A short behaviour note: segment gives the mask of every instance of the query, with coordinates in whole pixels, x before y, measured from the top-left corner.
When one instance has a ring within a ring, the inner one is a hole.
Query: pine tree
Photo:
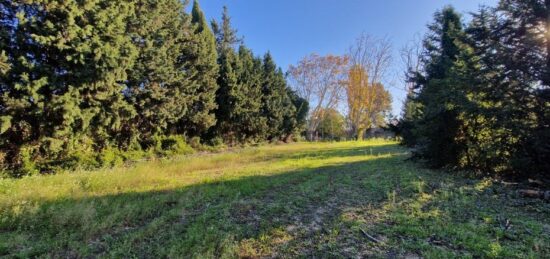
[[[209,27],[197,1],[194,1],[191,16],[191,21],[194,28],[194,33],[189,38],[184,45],[182,58],[187,61],[185,66],[186,76],[195,90],[191,95],[194,97],[187,114],[179,123],[179,131],[189,136],[200,136],[206,133],[208,129],[216,123],[214,111],[217,107],[216,100],[216,92],[218,89],[217,80],[219,69],[217,61],[218,57],[216,46],[216,39]]]

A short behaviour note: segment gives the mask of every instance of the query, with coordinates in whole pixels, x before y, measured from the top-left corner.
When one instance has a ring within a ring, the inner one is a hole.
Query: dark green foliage
[[[216,125],[211,131],[210,136],[222,136],[227,143],[233,144],[239,141],[239,132],[237,123],[233,120],[241,115],[242,111],[240,108],[242,101],[246,96],[239,78],[239,74],[241,70],[241,66],[238,55],[235,51],[235,45],[236,31],[231,27],[229,14],[225,6],[222,17],[222,29],[213,20],[212,25],[216,38],[217,47],[219,55],[218,62],[220,68],[217,81],[219,87],[216,93],[216,102],[218,106],[215,112],[217,120]]]
[[[276,67],[271,55],[268,53],[264,56],[263,63],[263,71],[262,75],[263,79],[262,90],[262,114],[267,120],[268,130],[266,134],[268,139],[272,140],[276,140],[285,135],[284,124],[285,116],[293,117],[293,115],[296,111],[295,107],[292,104],[292,102],[287,93],[287,87],[285,78],[281,70]]]
[[[224,50],[231,49],[235,49],[238,44],[242,42],[242,38],[237,37],[237,31],[231,25],[231,18],[229,15],[228,8],[224,5],[222,15],[222,24],[220,25],[214,19],[211,23],[212,29],[216,37],[216,42],[218,49],[218,53],[222,53]]]
[[[398,136],[402,138],[402,144],[403,144],[409,147],[414,147],[416,144],[416,140],[413,128],[415,121],[419,119],[420,113],[420,103],[415,99],[415,95],[412,88],[410,89],[406,97],[405,101],[403,105],[403,113],[401,118],[396,125],[392,125],[391,128],[396,134]]]
[[[128,1],[102,1],[86,2],[48,0],[48,1],[1,1],[2,60],[8,59],[10,64],[2,69],[0,112],[2,120],[0,148],[5,154],[6,163],[19,174],[32,173],[28,166],[30,162],[35,163],[42,161],[63,159],[71,156],[75,151],[84,152],[100,151],[116,139],[126,121],[130,120],[135,114],[131,106],[125,102],[122,93],[123,86],[120,82],[126,80],[126,71],[133,66],[136,55],[136,51],[127,32],[127,24],[134,11],[133,5]]]
[[[180,59],[186,34],[190,34],[186,17],[183,17],[181,12],[182,8],[181,3],[177,0],[139,0],[136,10],[136,14],[131,23],[130,32],[134,43],[139,52],[135,65],[130,71],[127,83],[128,89],[127,98],[139,115],[132,123],[131,128],[137,131],[139,142],[146,148],[155,145],[155,136],[167,134],[169,125],[173,125],[188,113],[195,85],[190,84],[184,72],[184,64],[187,60]]]
[[[283,136],[281,132],[290,132],[300,126],[289,117],[263,113],[264,87],[276,89],[266,99],[272,100],[275,92],[279,92],[279,104],[294,109],[292,101],[286,94],[286,83],[280,72],[275,72],[275,63],[270,63],[270,78],[264,79],[264,64],[243,45],[237,54],[235,47],[241,40],[231,27],[227,9],[224,9],[222,26],[213,23],[213,35],[196,0],[191,15],[185,13],[185,4],[177,0],[70,1],[50,0],[30,0],[26,1],[0,1],[0,171],[16,176],[78,167],[86,169],[103,166],[112,166],[149,155],[170,155],[189,152],[183,136],[194,137],[209,135],[206,143],[220,144],[220,137],[229,137],[226,142],[233,144]],[[276,123],[266,123],[273,117],[277,118]]]
[[[309,111],[309,103],[305,99],[301,97],[293,90],[287,87],[287,93],[295,109],[294,113],[291,111],[285,114],[285,118],[283,126],[283,131],[286,142],[292,137],[298,137],[301,135],[305,134],[307,120],[307,116]]]
[[[438,167],[448,164],[456,164],[462,148],[462,144],[455,141],[461,124],[458,119],[459,111],[456,102],[458,97],[463,94],[456,85],[457,81],[450,81],[456,78],[450,76],[461,50],[460,42],[463,36],[460,17],[452,8],[448,7],[435,14],[435,22],[429,26],[431,32],[424,43],[426,51],[425,73],[418,78],[416,82],[420,91],[417,98],[422,105],[421,109],[422,114],[416,123],[416,134],[419,136],[416,143],[419,148],[419,155],[429,158],[431,163]]]
[[[215,94],[218,88],[217,79],[219,70],[217,61],[216,40],[214,35],[210,29],[202,12],[197,1],[194,1],[191,16],[194,33],[184,44],[182,58],[186,60],[185,69],[188,79],[193,85],[192,99],[188,111],[187,116],[184,116],[179,123],[179,131],[189,136],[199,136],[205,134],[210,127],[216,124],[216,120],[214,112],[217,106]]]
[[[219,57],[220,71],[218,81],[219,88],[216,94],[216,101],[218,104],[216,111],[217,125],[216,123],[215,134],[219,134],[226,138],[227,142],[232,143],[237,141],[238,137],[236,136],[237,132],[236,125],[232,120],[239,111],[235,109],[240,104],[238,99],[244,98],[244,92],[240,91],[240,83],[238,79],[238,58],[232,49],[228,49],[220,53],[220,59]]]
[[[250,50],[241,44],[236,52],[235,45],[243,41],[237,37],[236,31],[231,26],[227,8],[224,8],[221,26],[213,20],[212,24],[217,40],[217,47],[220,55],[218,61],[220,69],[217,82],[219,86],[216,96],[217,107],[216,112],[217,122],[215,128],[211,130],[210,136],[222,136],[225,142],[230,144],[268,140],[288,140],[303,124],[303,118],[299,122],[297,118],[297,104],[302,106],[301,112],[307,114],[307,105],[302,105],[303,100],[297,99],[299,97],[291,97],[282,71],[277,67],[269,53],[265,55],[263,60],[256,58]]]
[[[503,0],[497,8],[482,7],[466,28],[462,29],[460,18],[450,7],[436,14],[434,24],[430,26],[431,33],[426,37],[423,63],[424,71],[409,77],[417,86],[407,99],[404,116],[399,125],[405,144],[416,147],[416,155],[426,159],[434,166],[450,166],[463,169],[471,169],[485,173],[514,174],[521,177],[530,176],[547,177],[550,170],[550,108],[549,101],[550,42],[546,34],[550,20],[550,1],[527,1]]]
[[[509,0],[502,0],[496,10],[500,17],[492,19],[496,23],[486,22],[491,26],[497,26],[500,32],[489,35],[489,40],[497,40],[497,44],[491,44],[497,48],[496,60],[502,69],[498,75],[490,84],[499,88],[498,93],[504,98],[500,99],[490,96],[490,100],[502,106],[502,110],[497,113],[496,125],[511,133],[516,142],[512,144],[511,166],[514,171],[548,175],[550,171],[550,51],[550,39],[547,34],[550,26],[550,1],[540,0],[529,1]],[[485,39],[481,35],[478,39]]]
[[[239,137],[237,138],[242,142],[252,140],[258,141],[265,138],[265,133],[267,129],[266,118],[261,116],[262,98],[262,71],[261,69],[262,63],[260,59],[253,56],[253,52],[242,45],[238,49],[239,62],[240,64],[238,73],[239,77],[240,92],[242,93],[236,101],[238,107],[236,107],[233,121],[236,125]]]

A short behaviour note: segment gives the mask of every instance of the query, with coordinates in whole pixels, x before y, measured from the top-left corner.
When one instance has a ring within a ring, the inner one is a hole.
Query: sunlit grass
[[[407,255],[438,257],[539,257],[550,254],[550,224],[548,204],[536,200],[524,201],[508,195],[509,190],[489,180],[472,180],[442,172],[427,170],[407,160],[408,152],[391,141],[371,140],[362,142],[300,143],[245,148],[217,154],[205,154],[139,163],[131,167],[117,168],[92,172],[67,172],[56,175],[0,180],[0,255],[13,256],[84,257],[88,256],[119,257],[233,257],[294,256],[341,257]],[[366,238],[363,231],[379,239],[379,244]]]

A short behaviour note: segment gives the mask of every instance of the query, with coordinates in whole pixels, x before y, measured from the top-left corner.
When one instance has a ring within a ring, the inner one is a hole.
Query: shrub
[[[124,153],[120,151],[120,150],[112,148],[108,148],[98,155],[97,159],[100,165],[104,167],[112,167],[116,166],[121,165],[123,164],[125,160],[121,153]]]
[[[12,173],[13,176],[18,177],[36,174],[40,171],[39,170],[36,163],[35,164],[35,159],[34,157],[36,152],[36,148],[31,146],[24,146],[20,149],[19,154],[19,165],[16,170],[15,169]]]
[[[212,138],[209,142],[210,145],[214,147],[219,147],[224,145],[224,142],[222,138],[220,137],[216,137]]]
[[[196,136],[189,139],[189,144],[192,148],[197,150],[202,149],[202,146],[200,137]]]
[[[101,162],[97,160],[97,155],[92,152],[79,151],[75,151],[75,152],[65,159],[57,160],[52,161],[49,165],[54,165],[49,168],[43,167],[41,171],[52,172],[63,170],[75,170],[73,169],[90,170],[102,167],[101,166]]]
[[[163,156],[179,154],[189,154],[194,152],[193,148],[191,148],[185,141],[185,137],[178,135],[171,135],[173,136],[157,137],[156,153]]]

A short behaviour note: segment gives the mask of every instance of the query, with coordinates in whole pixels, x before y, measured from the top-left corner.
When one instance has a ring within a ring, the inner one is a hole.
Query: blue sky
[[[399,114],[405,93],[403,84],[398,77],[402,74],[400,59],[398,52],[401,47],[414,38],[416,33],[421,35],[426,32],[426,25],[431,22],[433,13],[447,4],[453,5],[460,12],[464,13],[466,19],[468,12],[477,10],[478,6],[483,4],[492,6],[496,6],[497,0],[337,0],[230,0],[198,0],[208,20],[214,18],[219,20],[223,5],[228,6],[234,27],[238,30],[240,36],[244,36],[245,42],[258,56],[270,51],[278,65],[286,71],[289,65],[297,63],[301,58],[310,53],[327,54],[344,54],[357,37],[363,32],[373,36],[389,38],[393,45],[394,53],[392,68],[386,79],[385,86],[392,93],[393,100],[393,114]]]

